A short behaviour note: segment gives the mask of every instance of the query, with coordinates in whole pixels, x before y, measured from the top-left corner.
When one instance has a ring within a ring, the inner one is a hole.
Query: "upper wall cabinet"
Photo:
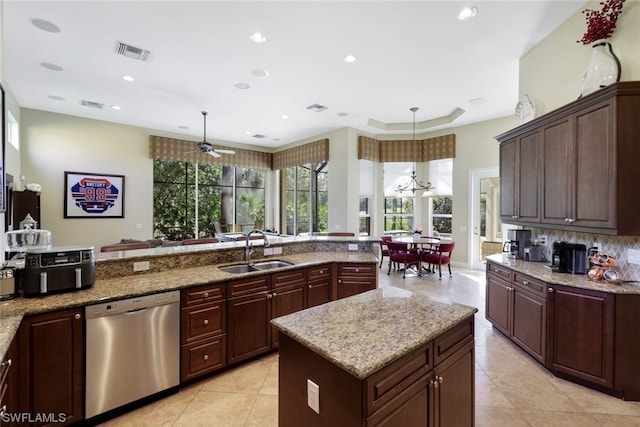
[[[496,137],[500,144],[501,218],[504,223],[620,235],[640,235],[640,223],[637,219],[636,206],[640,196],[640,187],[637,183],[637,165],[640,160],[640,90],[640,82],[619,82],[558,109]]]

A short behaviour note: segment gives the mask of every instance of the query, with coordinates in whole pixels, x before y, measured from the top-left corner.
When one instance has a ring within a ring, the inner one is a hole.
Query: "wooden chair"
[[[216,221],[214,221],[213,224],[215,235],[222,235],[223,233],[222,228],[220,222]]]
[[[451,255],[455,245],[455,242],[449,243],[441,243],[431,251],[426,251],[421,254],[420,259],[423,261],[435,266],[438,265],[438,270],[440,278],[441,280],[442,276],[441,269],[442,265],[447,265],[449,270],[449,276],[452,277],[451,264],[450,266],[451,259]]]
[[[185,239],[182,241],[183,245],[207,244],[210,243],[218,243],[219,239],[211,237],[209,238],[199,238]]]
[[[125,250],[146,249],[150,248],[149,242],[140,242],[138,243],[123,243],[107,245],[101,247],[99,251],[104,252],[123,251]]]
[[[389,257],[389,250],[387,244],[387,242],[392,240],[392,236],[390,236],[384,235],[380,237],[380,260],[379,269],[382,266],[384,257]]]
[[[354,237],[355,235],[355,233],[351,232],[330,232],[326,235],[331,236],[347,236]]]
[[[390,258],[388,274],[390,274],[392,263],[404,265],[403,272],[403,278],[405,278],[407,268],[412,265],[416,266],[419,275],[420,275],[421,261],[420,256],[417,252],[409,250],[409,244],[407,243],[388,241],[387,245],[389,252],[389,260]]]

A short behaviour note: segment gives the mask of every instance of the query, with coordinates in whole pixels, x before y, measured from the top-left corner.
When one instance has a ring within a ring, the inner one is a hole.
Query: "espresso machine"
[[[511,229],[507,231],[507,240],[503,246],[503,252],[507,252],[507,256],[511,258],[519,259],[523,259],[524,255],[524,248],[530,246],[531,242],[531,230],[526,230]]]

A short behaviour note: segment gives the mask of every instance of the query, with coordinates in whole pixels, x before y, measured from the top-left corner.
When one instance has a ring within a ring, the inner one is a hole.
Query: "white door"
[[[499,196],[500,192],[499,177],[499,169],[495,168],[470,169],[470,198],[469,205],[471,209],[470,224],[469,228],[472,232],[469,240],[470,268],[484,270],[486,262],[483,258],[489,254],[501,252],[502,244],[502,229],[499,216]]]

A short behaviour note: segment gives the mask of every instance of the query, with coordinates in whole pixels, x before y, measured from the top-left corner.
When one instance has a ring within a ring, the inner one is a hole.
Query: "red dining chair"
[[[387,245],[387,241],[388,242],[392,240],[392,236],[384,235],[380,237],[380,251],[381,249],[380,258],[380,262],[379,269],[382,266],[384,257],[389,257],[389,250]]]
[[[449,270],[449,276],[452,277],[451,264],[451,255],[455,245],[455,242],[449,243],[441,243],[430,251],[425,251],[420,255],[421,260],[432,265],[437,265],[440,278],[442,278],[442,274],[441,270],[443,265],[447,265]]]
[[[389,252],[389,260],[390,258],[388,274],[389,276],[392,264],[401,264],[404,266],[403,271],[403,279],[406,275],[406,270],[409,266],[414,265],[416,266],[419,276],[420,274],[420,255],[416,252],[409,249],[408,243],[404,243],[390,241],[386,242]]]
[[[182,241],[184,246],[185,245],[191,245],[202,244],[215,243],[219,242],[219,239],[211,237],[208,238],[195,238],[185,239]]]

